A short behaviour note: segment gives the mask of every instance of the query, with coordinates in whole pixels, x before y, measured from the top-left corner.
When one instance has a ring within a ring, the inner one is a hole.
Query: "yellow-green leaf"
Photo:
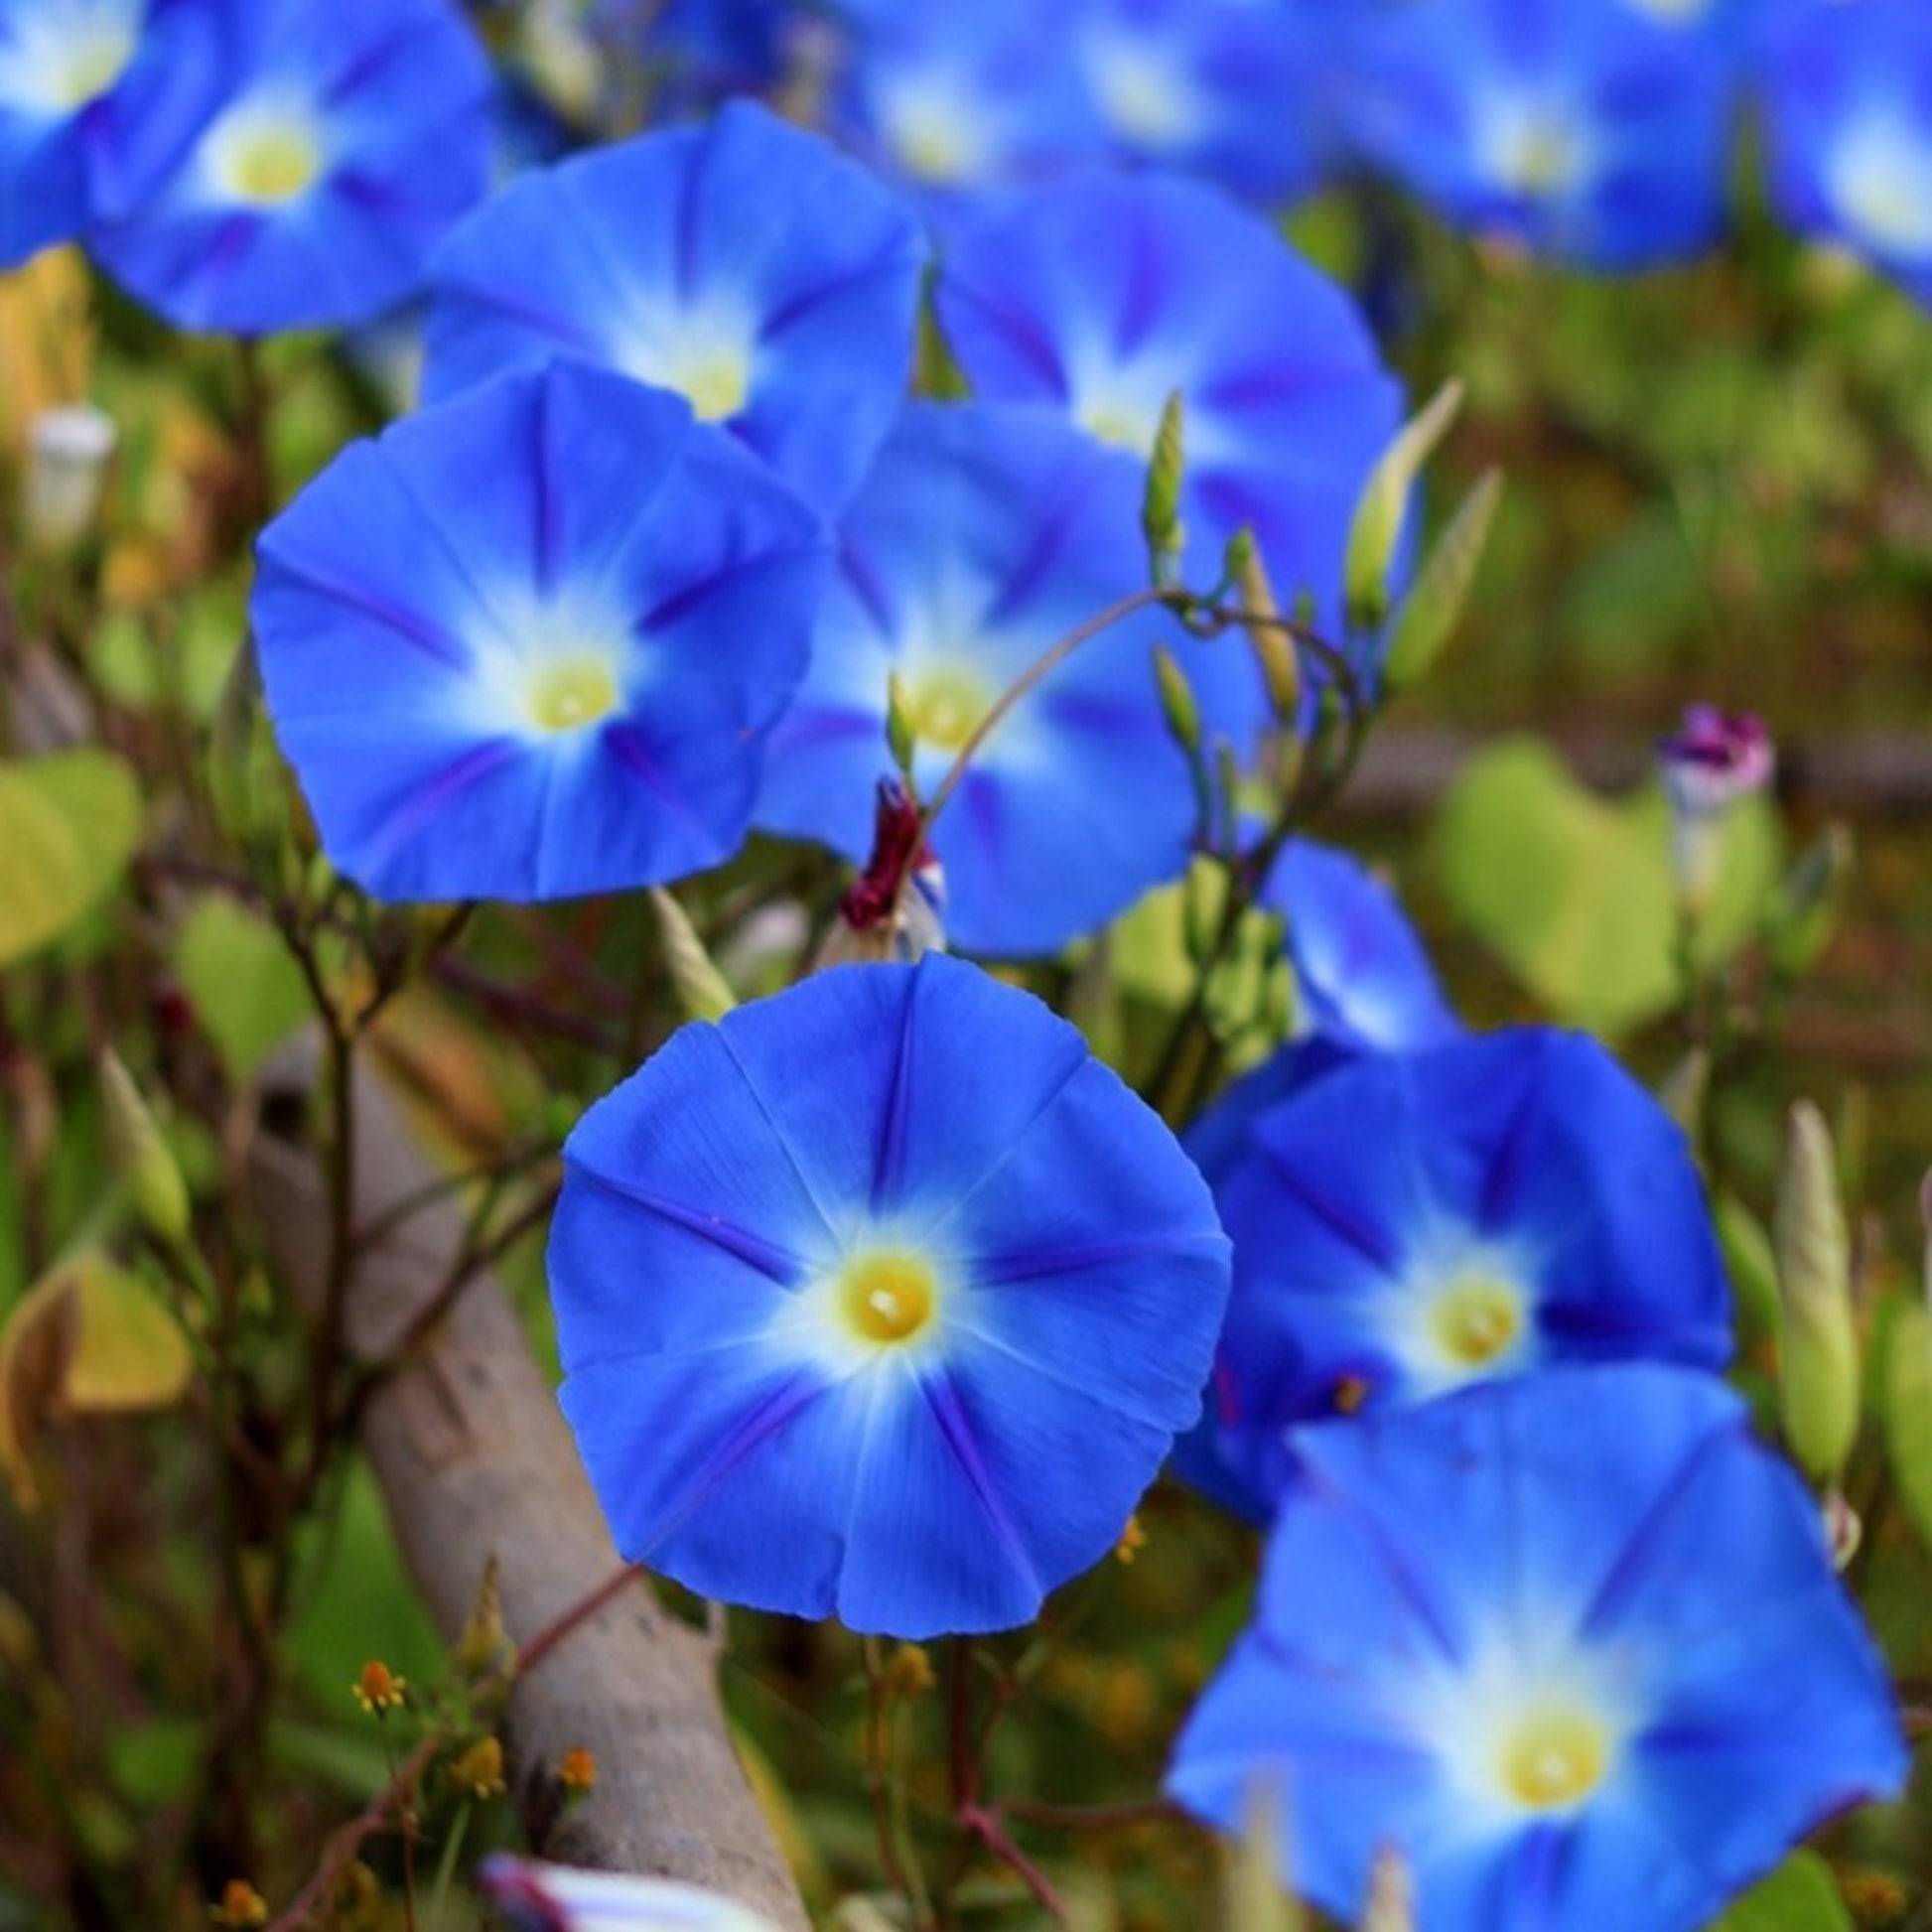
[[[1733,1902],[1710,1932],[1853,1932],[1854,1923],[1828,1865],[1814,1853],[1801,1849],[1768,1876]]]
[[[1445,796],[1434,853],[1444,888],[1460,917],[1558,1019],[1610,1034],[1621,1033],[1670,1009],[1679,992],[1673,960],[1678,913],[1669,856],[1669,806],[1654,782],[1621,802],[1599,797],[1578,783],[1551,750],[1535,738],[1510,738],[1490,746],[1471,759]],[[1725,823],[1718,893],[1698,938],[1706,964],[1722,959],[1757,928],[1780,862],[1776,816],[1765,799],[1741,799]]]
[[[84,1251],[61,1263],[14,1307],[0,1332],[0,1463],[24,1507],[38,1499],[31,1458],[47,1424],[72,1414],[129,1412],[165,1407],[179,1399],[193,1374],[192,1353],[177,1321],[140,1281],[97,1251]]]
[[[104,897],[121,876],[139,838],[140,794],[131,768],[120,759],[99,750],[84,749],[0,765],[0,968],[18,962],[70,930]]]
[[[200,1023],[213,1044],[230,1079],[238,1085],[248,1080],[272,1051],[298,1030],[312,1011],[303,975],[274,926],[226,897],[209,897],[197,903],[184,921],[174,945],[173,965]]]

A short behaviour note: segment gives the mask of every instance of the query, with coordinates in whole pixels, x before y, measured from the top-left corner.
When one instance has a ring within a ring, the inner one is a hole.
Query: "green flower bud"
[[[1786,1439],[1801,1465],[1818,1480],[1836,1479],[1852,1449],[1860,1422],[1861,1361],[1850,1275],[1850,1245],[1830,1135],[1819,1109],[1802,1100],[1791,1110],[1774,1228],[1781,1310],[1779,1405]]]
[[[887,733],[889,749],[897,770],[910,777],[915,753],[917,733],[911,700],[897,670],[889,672],[887,720]]]
[[[1143,499],[1143,530],[1156,583],[1168,582],[1185,541],[1178,510],[1184,471],[1183,402],[1179,391],[1170,393],[1163,410]]]
[[[193,1222],[190,1197],[179,1167],[137,1085],[118,1055],[110,1048],[103,1051],[98,1067],[109,1153],[127,1184],[136,1213],[147,1232],[172,1249],[186,1247]]]
[[[1198,705],[1191,686],[1178,662],[1165,646],[1155,645],[1153,654],[1163,714],[1169,732],[1180,750],[1191,759],[1197,755],[1201,744],[1201,732]]]

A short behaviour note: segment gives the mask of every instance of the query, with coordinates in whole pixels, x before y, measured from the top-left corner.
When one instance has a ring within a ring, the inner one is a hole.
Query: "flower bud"
[[[1284,728],[1293,731],[1300,714],[1302,681],[1300,656],[1293,636],[1282,622],[1279,603],[1259,549],[1251,543],[1246,553],[1238,579],[1241,608],[1253,621],[1244,629],[1257,659],[1274,718]]]
[[[1673,863],[1680,903],[1686,915],[1696,920],[1707,912],[1719,882],[1723,830],[1737,800],[1768,785],[1774,769],[1774,752],[1763,721],[1747,714],[1727,714],[1708,706],[1692,706],[1686,712],[1679,732],[1657,744],[1661,772],[1672,809]]]
[[[1185,674],[1178,662],[1164,645],[1155,645],[1153,655],[1163,714],[1170,735],[1181,751],[1191,759],[1198,754],[1201,742],[1201,728],[1197,701]]]
[[[185,1247],[191,1230],[192,1211],[186,1183],[149,1107],[124,1064],[110,1047],[102,1053],[98,1069],[110,1155],[128,1185],[134,1208],[144,1228],[169,1248]]]
[[[28,547],[50,552],[68,550],[90,535],[97,524],[109,470],[118,442],[118,428],[110,417],[86,404],[48,409],[34,418],[29,431],[29,452],[22,506],[22,532]]]
[[[1860,1421],[1860,1351],[1850,1283],[1850,1246],[1830,1136],[1820,1111],[1802,1100],[1791,1110],[1774,1229],[1782,1321],[1779,1354],[1781,1415],[1786,1439],[1802,1466],[1818,1480],[1836,1479],[1850,1452]]]
[[[916,750],[917,737],[914,708],[902,679],[896,670],[889,673],[888,687],[887,732],[889,750],[896,768],[909,781]]]
[[[1163,410],[1143,499],[1143,530],[1156,583],[1167,583],[1183,547],[1184,535],[1179,515],[1179,503],[1184,472],[1183,401],[1179,391],[1170,393]]]

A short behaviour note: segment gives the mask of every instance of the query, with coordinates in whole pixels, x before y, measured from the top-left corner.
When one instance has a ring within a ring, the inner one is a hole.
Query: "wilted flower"
[[[1254,1515],[1267,1516],[1283,1474],[1287,1428],[1343,1408],[1407,1406],[1473,1382],[1572,1361],[1655,1357],[1715,1369],[1729,1355],[1729,1295],[1696,1170],[1681,1130],[1600,1045],[1581,1035],[1522,1029],[1408,1055],[1371,1054],[1339,1063],[1248,1120],[1245,1151],[1216,1173],[1215,1196],[1235,1248],[1235,1283],[1202,1423],[1180,1456],[1181,1470],[1223,1496],[1231,1483]]]
[[[1415,1411],[1299,1431],[1255,1618],[1179,1737],[1167,1788],[1187,1809],[1231,1831],[1255,1785],[1279,1791],[1295,1883],[1343,1918],[1360,1912],[1378,1851],[1391,1844],[1406,1858],[1427,1932],[1487,1932],[1503,1924],[1691,1932],[1833,1812],[1900,1786],[1908,1764],[1883,1664],[1833,1576],[1816,1511],[1792,1471],[1753,1440],[1742,1402],[1714,1379],[1652,1364],[1555,1372],[1471,1389]]]
[[[971,405],[913,405],[904,414],[840,529],[839,569],[813,639],[811,661],[797,698],[772,739],[757,818],[767,829],[822,839],[858,864],[873,850],[875,784],[885,760],[890,678],[897,672],[918,748],[913,768],[920,795],[930,800],[953,760],[1010,685],[1063,635],[1146,585],[1135,541],[1142,481],[1136,466],[1045,415]],[[974,755],[967,775],[935,824],[931,843],[945,871],[948,936],[966,950],[1008,954],[1048,953],[1125,909],[1143,891],[1181,872],[1196,814],[1186,762],[1168,739],[1149,651],[1165,621],[1145,612],[1082,647],[1019,702]],[[1232,650],[1217,661],[1239,670]]]
[[[1246,525],[1285,604],[1309,593],[1329,628],[1338,617],[1345,537],[1359,491],[1401,417],[1401,394],[1346,294],[1299,257],[1268,222],[1201,184],[1155,177],[1093,177],[986,207],[951,239],[935,294],[950,347],[983,401],[1025,404],[1073,418],[1093,439],[1149,462],[1171,393],[1183,400],[1186,462],[1178,515],[1189,540],[1189,579],[1214,580],[1225,544]],[[1249,675],[1240,716],[1206,715],[1245,738],[1269,718],[1258,675]]]
[[[252,614],[271,716],[336,865],[385,898],[549,897],[662,882],[728,859],[746,833],[762,740],[802,670],[826,550],[817,519],[746,450],[694,419],[683,401],[590,367],[559,362],[468,393],[345,451],[262,536]]]
[[[1366,155],[1464,228],[1509,239],[1536,253],[1606,269],[1630,268],[1692,255],[1713,244],[1722,229],[1737,67],[1708,36],[1672,31],[1626,0],[1428,0],[1428,4],[1369,10],[1355,40],[1359,92],[1351,130]]]
[[[1724,821],[1736,801],[1769,785],[1774,769],[1774,751],[1763,721],[1747,714],[1729,714],[1702,705],[1688,708],[1678,734],[1658,742],[1659,764],[1672,810],[1673,862],[1681,902],[1694,913],[1704,910],[1718,883]]]
[[[684,395],[701,419],[722,423],[828,515],[849,497],[898,409],[909,377],[924,248],[915,222],[894,193],[822,139],[743,101],[706,126],[654,133],[522,176],[465,225],[436,260],[424,391],[432,402],[503,370],[570,355]]]
[[[713,1891],[663,1878],[574,1868],[495,1852],[479,1868],[479,1884],[486,1900],[514,1932],[776,1932],[768,1918]]]
[[[161,181],[88,238],[103,267],[131,292],[178,326],[242,334],[366,322],[391,307],[417,284],[432,246],[486,191],[490,163],[489,70],[482,48],[450,0],[212,0],[198,10],[220,38],[219,54],[207,64],[212,93],[203,124]]]
[[[1035,1616],[1046,1591],[1107,1555],[1177,1429],[1192,1419],[1225,1296],[1227,1253],[1205,1187],[1166,1129],[1045,1006],[941,953],[916,964],[838,967],[709,1025],[687,1026],[571,1135],[548,1262],[566,1379],[561,1398],[621,1550],[707,1596],[910,1637],[1013,1626]]]

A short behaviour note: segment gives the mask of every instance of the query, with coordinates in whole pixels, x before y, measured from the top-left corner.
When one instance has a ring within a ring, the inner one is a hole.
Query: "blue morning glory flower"
[[[959,751],[1003,692],[1052,643],[1147,583],[1138,522],[1143,479],[1137,466],[1047,415],[967,405],[908,408],[842,524],[839,570],[814,636],[811,663],[797,698],[771,743],[757,820],[763,828],[821,840],[857,863],[871,851],[876,783],[884,772],[889,676],[900,676],[920,743],[914,777],[929,799]],[[933,843],[947,880],[949,937],[967,951],[1016,955],[1050,952],[1123,911],[1144,891],[1183,870],[1196,812],[1185,760],[1167,735],[1150,650],[1172,627],[1144,613],[1078,650],[995,729],[935,826]],[[1195,654],[1204,678],[1237,663],[1238,644]]]
[[[95,255],[118,282],[177,326],[251,335],[288,328],[349,325],[373,319],[412,290],[436,241],[486,192],[490,163],[489,69],[480,45],[450,0],[209,0],[207,14],[222,35],[221,99],[155,192],[89,237]]]
[[[481,1890],[501,1922],[515,1932],[778,1932],[766,1917],[714,1891],[659,1877],[571,1867],[496,1851],[483,1861],[478,1873]]]
[[[1421,0],[1365,19],[1354,41],[1359,72],[1353,134],[1364,153],[1461,227],[1515,241],[1532,252],[1603,269],[1631,268],[1693,256],[1714,243],[1722,229],[1736,65],[1716,53],[1708,37],[1671,31],[1625,0]]]
[[[744,449],[694,420],[684,403],[601,370],[562,363],[485,386],[348,449],[263,533],[251,613],[270,711],[335,865],[384,898],[541,898],[633,887],[686,874],[728,859],[746,834],[762,739],[801,673],[826,560],[819,521]]]
[[[1695,1167],[1680,1129],[1602,1046],[1584,1035],[1526,1028],[1410,1054],[1367,1054],[1296,1081],[1287,1099],[1252,1113],[1241,1158],[1217,1157],[1216,1199],[1235,1248],[1235,1282],[1202,1426],[1181,1462],[1187,1474],[1214,1458],[1265,1517],[1280,1484],[1287,1428],[1345,1408],[1406,1407],[1477,1380],[1515,1375],[1565,1361],[1652,1357],[1715,1370],[1730,1353],[1728,1290]]]
[[[1315,180],[1321,34],[1283,0],[1082,0],[1069,21],[1074,61],[1118,158],[1197,173],[1238,195],[1273,201],[1304,195]]]
[[[1741,1402],[1715,1379],[1654,1364],[1567,1370],[1472,1389],[1424,1409],[1299,1431],[1255,1619],[1182,1730],[1167,1782],[1170,1794],[1200,1818],[1237,1830],[1252,1790],[1279,1802],[1294,1884],[1343,1919],[1359,1913],[1377,1850],[1395,1846],[1412,1870],[1421,1932],[1599,1927],[1692,1932],[1835,1811],[1899,1789],[1908,1765],[1884,1666],[1833,1573],[1817,1510],[1793,1472],[1753,1440]]]
[[[907,1637],[1008,1627],[1034,1618],[1045,1593],[1109,1551],[1176,1430],[1192,1418],[1226,1290],[1227,1250],[1204,1185],[1159,1119],[1041,1003],[945,954],[916,964],[844,966],[675,1036],[572,1133],[548,1260],[566,1379],[561,1398],[621,1550],[707,1596]]]
[[[845,502],[893,421],[909,383],[924,249],[917,226],[897,196],[822,139],[742,101],[704,128],[658,132],[517,180],[463,228],[437,260],[427,338],[426,393],[432,401],[501,370],[567,354],[683,394],[703,420],[722,422],[827,513]]]
[[[1924,8],[1913,0],[1863,0],[1857,6],[1797,3],[1784,8],[1764,51],[1761,77],[1772,197],[1782,216],[1805,235],[1834,239],[1864,256],[1926,303],[1932,303],[1932,44]]]
[[[1249,524],[1285,605],[1306,590],[1332,633],[1338,621],[1345,536],[1362,483],[1400,422],[1401,396],[1346,295],[1294,253],[1268,222],[1201,184],[1152,177],[1095,176],[998,205],[952,237],[936,292],[939,317],[954,354],[982,400],[1027,404],[1072,417],[1098,441],[1149,458],[1169,393],[1179,390],[1185,403],[1186,483],[1180,511],[1191,540],[1190,577],[1211,584],[1227,539]],[[1262,707],[1256,680],[1247,725],[1258,724]]]
[[[193,135],[207,99],[202,75],[209,51],[195,38],[203,26],[188,7],[165,0],[0,0],[0,266],[14,266],[50,243],[72,239],[138,195]]]
[[[1105,138],[1089,96],[1058,36],[1044,31],[1034,0],[975,0],[975,5],[900,5],[871,21],[853,51],[849,73],[833,104],[835,128],[887,172],[914,187],[940,193],[1017,187],[1038,182],[1105,154]]]
[[[1343,1044],[1387,1050],[1412,1050],[1448,1043],[1463,1031],[1447,1001],[1420,939],[1392,891],[1357,860],[1343,851],[1304,839],[1287,843],[1263,888],[1260,902],[1286,915],[1287,945],[1295,975],[1298,1031],[1318,1035]]]

